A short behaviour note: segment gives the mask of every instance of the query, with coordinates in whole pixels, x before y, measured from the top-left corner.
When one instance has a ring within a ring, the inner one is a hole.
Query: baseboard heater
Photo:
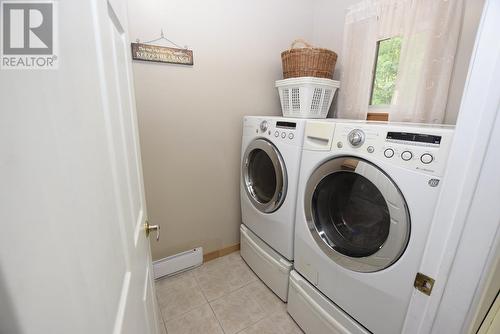
[[[175,274],[198,266],[202,264],[203,260],[203,247],[198,247],[191,250],[179,253],[159,260],[153,261],[153,265],[154,277],[155,279],[166,276],[170,276]]]

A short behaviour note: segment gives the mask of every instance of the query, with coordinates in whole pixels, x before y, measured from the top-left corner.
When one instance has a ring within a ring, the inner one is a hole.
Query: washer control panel
[[[396,124],[361,122],[346,122],[340,121],[335,124],[332,142],[331,150],[343,151],[347,154],[366,155],[371,159],[379,159],[389,163],[435,175],[442,175],[444,170],[454,129],[450,126],[418,125],[411,124],[405,125],[401,123]]]

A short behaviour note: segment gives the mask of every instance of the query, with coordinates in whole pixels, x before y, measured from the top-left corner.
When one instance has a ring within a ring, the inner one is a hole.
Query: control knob
[[[348,135],[348,140],[350,144],[354,147],[358,147],[362,145],[363,144],[365,139],[365,135],[363,131],[360,129],[355,129],[351,131],[350,131]]]
[[[268,129],[268,122],[264,120],[264,122],[263,120],[260,124],[260,129],[263,133],[264,132]]]

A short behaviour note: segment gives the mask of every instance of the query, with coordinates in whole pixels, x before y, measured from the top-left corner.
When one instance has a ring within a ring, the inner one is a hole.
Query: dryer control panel
[[[304,120],[300,120],[274,117],[265,118],[255,117],[246,117],[244,120],[244,136],[252,135],[255,136],[259,136],[267,138],[273,142],[282,142],[288,144],[292,144],[300,146],[302,145],[302,140],[304,124]]]

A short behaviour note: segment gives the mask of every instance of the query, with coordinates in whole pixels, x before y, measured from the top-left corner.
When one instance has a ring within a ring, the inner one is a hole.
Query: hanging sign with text
[[[193,65],[193,51],[191,50],[174,48],[138,43],[131,43],[132,53],[132,59],[137,60],[150,61],[154,62],[167,63],[187,65]]]

